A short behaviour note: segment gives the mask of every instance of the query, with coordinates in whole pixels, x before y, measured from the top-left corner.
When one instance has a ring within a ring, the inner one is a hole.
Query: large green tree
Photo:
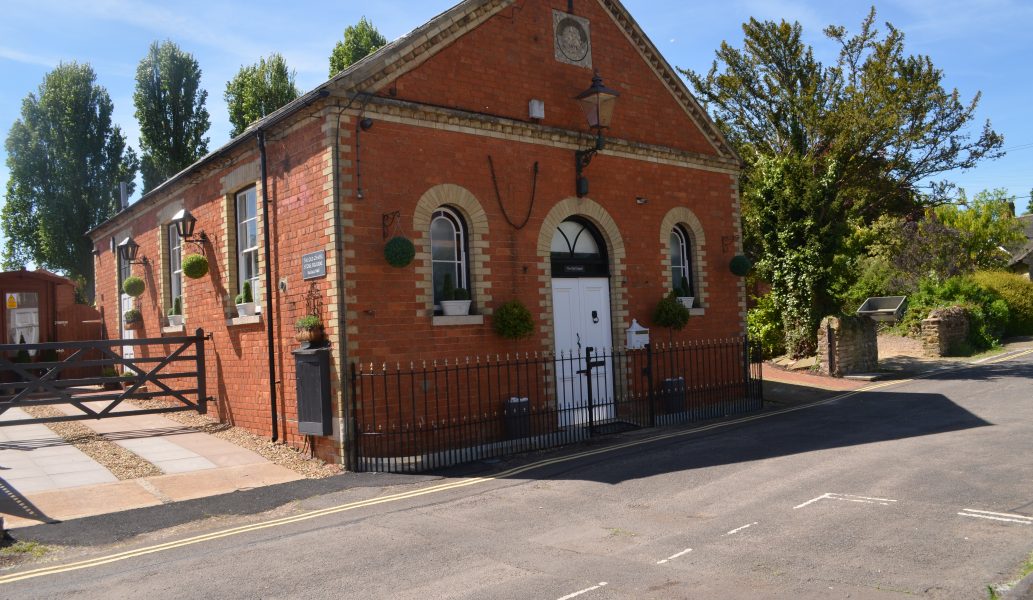
[[[770,281],[778,312],[783,317],[788,351],[799,357],[815,350],[817,323],[823,313],[838,308],[829,291],[836,287],[837,257],[853,225],[868,223],[882,214],[921,214],[924,206],[947,202],[956,190],[949,182],[936,179],[949,171],[973,167],[981,159],[999,156],[1003,139],[986,123],[974,138],[969,131],[980,95],[964,103],[956,90],[946,91],[942,84],[943,74],[928,57],[906,54],[903,33],[887,23],[884,36],[876,29],[873,9],[853,36],[842,27],[828,27],[824,33],[840,47],[835,65],[826,66],[815,58],[812,48],[803,42],[799,23],[749,21],[743,25],[745,38],[742,50],[723,42],[708,73],[681,70],[746,163],[741,184],[746,244],[756,254],[759,273]]]
[[[143,185],[145,193],[168,179],[206,154],[209,138],[205,137],[209,127],[209,115],[205,107],[207,92],[200,88],[201,69],[192,55],[180,49],[174,42],[152,42],[147,55],[138,64],[134,96],[135,114],[140,126]]]
[[[6,140],[7,162],[10,172],[2,214],[2,227],[6,240],[2,263],[6,269],[19,268],[30,262],[48,269],[62,271],[75,278],[86,278],[88,291],[93,289],[93,266],[92,245],[85,233],[114,214],[119,206],[118,183],[125,181],[132,187],[138,166],[136,155],[127,145],[121,130],[111,120],[113,106],[107,91],[96,83],[96,76],[90,65],[65,62],[46,75],[37,93],[31,93],[22,101],[21,116],[12,126]]]
[[[999,269],[1007,266],[1009,255],[1005,250],[1021,247],[1026,240],[1021,223],[1014,215],[1014,206],[1007,190],[1003,189],[983,190],[976,194],[972,200],[965,198],[963,191],[960,205],[950,204],[936,207],[933,211],[936,219],[948,227],[958,232],[962,242],[957,251],[963,254],[977,269]]]
[[[387,44],[387,39],[363,16],[356,25],[347,27],[344,32],[344,39],[336,44],[330,57],[330,64],[329,75],[332,77],[373,52]]]
[[[238,136],[252,123],[271,113],[295,99],[299,96],[299,91],[295,84],[295,72],[289,69],[283,57],[277,52],[253,65],[241,67],[236,76],[227,84],[224,96],[227,103],[230,121],[233,127],[231,136]]]

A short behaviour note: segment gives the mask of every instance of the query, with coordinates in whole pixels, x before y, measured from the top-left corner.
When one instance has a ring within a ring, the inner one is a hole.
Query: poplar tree
[[[224,98],[227,103],[230,121],[232,126],[231,137],[239,135],[252,123],[264,117],[297,98],[300,92],[295,84],[295,71],[290,71],[284,58],[277,52],[253,65],[241,67],[236,76],[227,83]]]
[[[30,93],[22,102],[20,117],[12,126],[6,139],[7,163],[10,172],[0,224],[6,239],[3,251],[3,267],[9,270],[20,268],[31,262],[40,267],[65,273],[74,279],[84,278],[89,294],[93,289],[93,247],[85,233],[116,213],[119,208],[119,182],[129,182],[131,193],[138,166],[138,160],[119,127],[111,122],[113,106],[107,91],[96,83],[96,76],[89,64],[61,63],[45,77],[36,93]]]
[[[332,77],[373,52],[386,45],[388,40],[363,16],[356,25],[347,27],[344,32],[344,39],[336,44],[330,57],[330,64],[329,75]]]
[[[207,154],[208,137],[204,137],[209,128],[209,115],[205,107],[207,92],[200,88],[201,69],[192,55],[181,50],[174,42],[168,41],[152,43],[147,54],[138,65],[134,95],[135,115],[139,123],[142,160],[143,190],[147,192]]]

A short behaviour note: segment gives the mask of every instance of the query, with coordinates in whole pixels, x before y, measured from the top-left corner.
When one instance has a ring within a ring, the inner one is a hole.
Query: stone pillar
[[[818,366],[821,373],[837,377],[857,373],[870,373],[878,368],[878,348],[875,322],[867,317],[836,317],[830,316],[822,320],[818,333]]]
[[[924,355],[931,357],[949,356],[958,352],[967,340],[970,326],[967,310],[961,307],[955,306],[946,308],[933,310],[927,319],[922,321],[921,331]]]

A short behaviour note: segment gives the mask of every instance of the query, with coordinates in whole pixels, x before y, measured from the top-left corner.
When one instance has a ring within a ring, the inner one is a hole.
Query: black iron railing
[[[0,415],[11,409],[61,405],[73,408],[63,415],[0,420],[0,426],[67,421],[193,410],[205,414],[207,403],[204,342],[207,338],[199,328],[194,336],[0,345]],[[154,408],[130,408],[122,403],[126,400],[155,398],[173,400],[173,405]]]
[[[760,352],[751,352],[745,339],[694,342],[630,350],[597,350],[589,347],[580,353],[530,354],[422,362],[406,366],[370,363],[352,365],[352,393],[354,430],[351,468],[362,471],[417,472],[518,452],[548,448],[581,441],[595,435],[643,427],[684,423],[760,409],[762,403]]]

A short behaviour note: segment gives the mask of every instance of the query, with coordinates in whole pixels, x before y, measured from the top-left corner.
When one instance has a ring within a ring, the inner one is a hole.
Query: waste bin
[[[661,396],[663,399],[664,412],[668,414],[684,412],[686,409],[686,394],[685,379],[682,377],[668,378],[663,380],[661,390]]]
[[[517,439],[530,437],[531,425],[530,405],[529,398],[525,397],[511,397],[504,402],[504,424],[506,439]]]

